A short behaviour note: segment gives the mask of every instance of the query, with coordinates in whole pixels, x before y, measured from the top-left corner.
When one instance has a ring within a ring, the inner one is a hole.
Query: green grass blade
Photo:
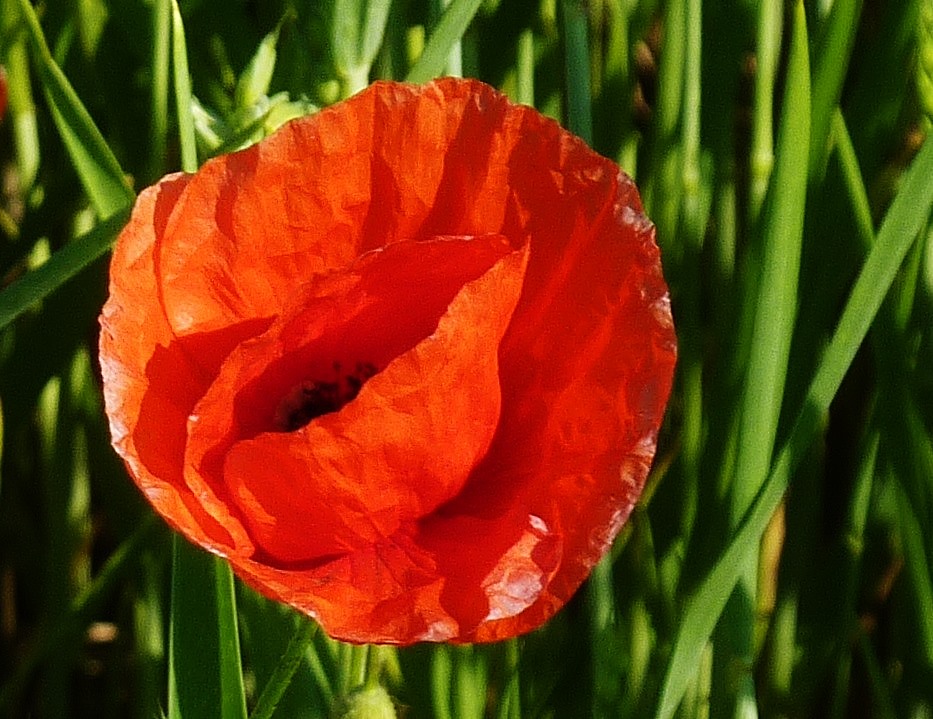
[[[246,719],[246,706],[242,674],[232,572],[227,562],[195,548],[179,536],[174,536],[169,661],[168,719]]]
[[[34,10],[28,0],[20,0],[19,4],[34,50],[35,63],[57,128],[87,194],[99,217],[105,219],[132,205],[135,195],[126,180],[122,169],[87,111],[51,54]]]
[[[0,11],[0,45],[0,56],[6,64],[8,84],[8,97],[7,120],[11,125],[17,167],[21,186],[24,190],[32,187],[40,164],[40,144],[38,134],[37,115],[33,97],[29,66],[28,38],[26,33],[16,32],[21,23],[18,5],[10,1]]]
[[[740,403],[734,471],[731,482],[731,525],[736,526],[767,476],[774,448],[795,321],[806,196],[809,142],[810,98],[807,28],[802,3],[796,6],[774,167],[760,220],[761,240],[759,282],[745,301],[754,309],[748,358]],[[753,544],[746,555],[739,582],[729,599],[716,632],[715,677],[731,676],[729,681],[714,681],[718,688],[714,695],[713,714],[733,714],[739,706],[754,707],[756,699],[752,672],[758,600],[757,584],[758,574],[757,554]],[[702,641],[692,651],[702,651]]]
[[[407,75],[406,81],[416,83],[424,83],[441,74],[446,66],[451,50],[461,38],[481,5],[483,0],[453,0],[436,26],[417,62]]]
[[[369,73],[384,36],[391,3],[386,0],[335,0],[329,22],[329,40],[333,51],[335,68],[345,83],[346,94],[353,94],[365,88],[369,80]]]
[[[816,436],[820,423],[866,335],[910,246],[926,223],[933,205],[933,141],[928,138],[906,173],[900,190],[889,210],[846,304],[836,329],[828,345],[788,439],[779,452],[767,480],[735,532],[731,542],[685,604],[680,626],[668,666],[657,716],[667,718],[673,715],[690,674],[723,607],[728,593],[738,580],[744,560],[757,544],[785,492],[790,474]]]
[[[862,0],[841,0],[833,4],[824,26],[822,41],[815,51],[811,116],[812,124],[810,147],[810,177],[814,178],[824,167],[828,151],[830,132],[834,114],[840,96],[856,34],[856,28],[861,9]]]
[[[757,36],[754,113],[750,157],[750,192],[749,205],[750,221],[754,224],[757,220],[768,185],[774,162],[772,117],[774,90],[779,62],[784,4],[781,0],[765,0],[759,4]]]
[[[22,277],[0,292],[0,331],[33,305],[43,299],[102,255],[110,248],[117,234],[127,221],[129,214],[128,208],[104,221],[88,233],[71,242],[58,251],[44,264]]]
[[[303,617],[298,624],[296,631],[289,643],[281,660],[266,684],[249,719],[271,719],[279,702],[289,685],[318,626],[315,622]]]
[[[760,281],[746,302],[755,309],[750,350],[740,408],[735,471],[731,486],[731,515],[736,525],[765,480],[773,451],[794,324],[805,203],[809,134],[809,67],[806,22],[802,3],[797,3],[778,141],[777,162],[763,219]],[[755,620],[757,566],[752,544],[742,558],[741,582],[726,606],[733,585],[722,587],[709,608],[712,612],[704,618],[715,620],[725,605],[725,614],[717,636],[718,666],[751,666]],[[694,672],[712,626],[683,623],[668,668],[661,705],[661,715],[669,716],[674,710]],[[747,673],[733,683],[735,689],[716,699],[723,702],[718,709],[729,712],[738,699],[734,691],[753,695]]]
[[[191,79],[188,66],[186,42],[183,22],[177,0],[172,0],[172,51],[176,107],[178,119],[182,169],[190,174],[197,171],[198,163],[192,106]]]
[[[234,102],[238,109],[250,108],[268,94],[277,59],[277,47],[282,21],[262,39],[256,51],[237,81],[234,93]]]
[[[760,278],[756,295],[748,299],[755,309],[744,393],[742,398],[733,495],[733,517],[738,518],[743,515],[767,474],[773,451],[794,324],[805,206],[809,140],[810,95],[806,21],[802,4],[797,3],[777,149],[777,158],[762,221],[762,248]]]
[[[168,131],[168,102],[171,55],[170,51],[171,37],[172,9],[171,0],[155,0],[152,7],[152,42],[153,53],[151,67],[152,76],[151,91],[151,113],[149,172],[150,180],[155,180],[165,172],[165,159]]]

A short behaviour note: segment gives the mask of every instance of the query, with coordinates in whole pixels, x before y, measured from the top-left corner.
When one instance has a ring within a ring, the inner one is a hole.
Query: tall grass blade
[[[441,74],[446,66],[451,50],[462,37],[470,23],[482,4],[482,0],[453,0],[444,13],[427,42],[421,55],[406,77],[407,82],[424,83]]]
[[[242,674],[232,572],[227,562],[195,548],[179,536],[175,536],[172,578],[169,664],[168,719],[246,719],[246,706]]]
[[[28,0],[19,0],[20,8],[33,46],[35,62],[56,126],[84,188],[99,218],[106,219],[132,205],[135,196],[124,176],[123,171],[94,122],[50,52],[34,10]]]
[[[289,643],[279,663],[266,684],[251,714],[249,719],[271,719],[281,699],[289,685],[313,637],[318,625],[309,619],[302,618],[297,625],[296,631]]]
[[[181,160],[182,168],[185,172],[192,173],[198,169],[198,163],[192,106],[191,78],[189,73],[184,26],[177,0],[172,0],[172,52],[175,94],[181,150]]]
[[[0,292],[0,331],[33,305],[46,297],[106,252],[111,246],[117,234],[127,221],[130,211],[125,208],[117,214],[102,222],[91,231],[66,245],[51,256],[47,262],[14,282]]]

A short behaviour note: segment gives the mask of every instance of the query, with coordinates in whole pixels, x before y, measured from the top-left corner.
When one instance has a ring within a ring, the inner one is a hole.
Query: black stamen
[[[333,366],[335,376],[334,380],[306,380],[298,385],[282,400],[277,411],[275,423],[279,430],[289,432],[302,428],[316,418],[339,410],[356,397],[366,381],[377,373],[378,369],[371,363],[357,363],[353,373],[342,374],[340,362],[335,362]]]

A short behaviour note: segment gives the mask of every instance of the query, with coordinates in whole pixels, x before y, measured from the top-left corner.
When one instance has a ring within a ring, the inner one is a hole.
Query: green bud
[[[332,715],[336,719],[396,719],[395,707],[389,695],[382,686],[360,687],[336,702]]]

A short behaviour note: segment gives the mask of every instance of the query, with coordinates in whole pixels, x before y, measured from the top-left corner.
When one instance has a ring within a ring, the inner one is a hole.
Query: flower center
[[[356,397],[366,381],[378,372],[377,367],[371,363],[359,362],[352,371],[344,371],[339,361],[333,364],[333,377],[329,379],[305,380],[294,387],[279,404],[275,417],[275,425],[278,430],[284,432],[292,432],[302,428],[316,418],[339,410]]]

